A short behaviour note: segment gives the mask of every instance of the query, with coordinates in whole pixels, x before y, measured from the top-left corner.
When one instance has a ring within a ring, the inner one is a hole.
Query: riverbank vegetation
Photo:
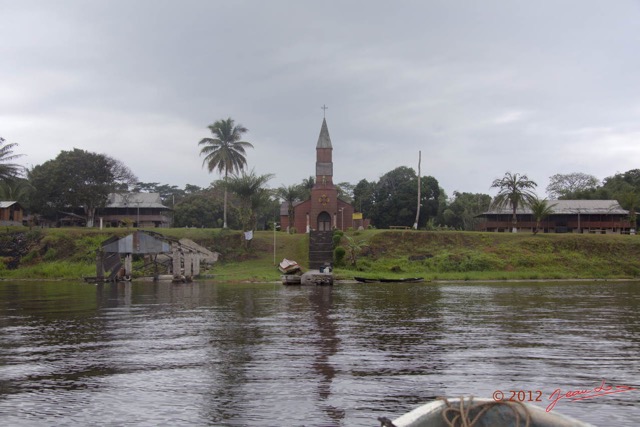
[[[445,231],[401,231],[367,230],[346,232],[336,243],[348,254],[334,270],[338,279],[351,279],[355,276],[374,278],[423,277],[428,280],[630,279],[640,277],[640,236],[616,235],[493,233]],[[82,228],[36,229],[29,231],[25,228],[17,227],[3,230],[0,234],[0,277],[15,279],[78,279],[95,275],[95,255],[102,242],[112,236],[123,237],[134,230],[123,228],[102,230]],[[207,278],[223,281],[277,281],[280,275],[275,265],[284,258],[293,259],[306,267],[308,256],[308,235],[268,231],[256,232],[251,246],[245,245],[243,233],[224,229],[181,229],[153,229],[174,238],[187,238],[221,254],[220,261],[203,274]]]

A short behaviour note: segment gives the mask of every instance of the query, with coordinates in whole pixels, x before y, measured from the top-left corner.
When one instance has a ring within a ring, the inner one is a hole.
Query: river
[[[231,426],[375,426],[380,415],[393,418],[438,396],[465,396],[490,397],[501,392],[508,398],[513,391],[546,408],[554,391],[591,390],[605,383],[605,389],[625,391],[578,401],[560,400],[553,410],[599,426],[637,426],[640,419],[640,287],[638,282],[339,284],[332,287],[286,287],[279,284],[244,284],[197,282],[188,284],[146,283],[97,285],[74,282],[24,282],[0,281],[0,426],[160,425]]]

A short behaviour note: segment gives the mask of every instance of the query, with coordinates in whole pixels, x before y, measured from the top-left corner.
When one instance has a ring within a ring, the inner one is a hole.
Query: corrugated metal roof
[[[627,210],[622,209],[618,202],[614,200],[549,200],[547,205],[552,206],[553,214],[628,214]],[[500,209],[492,209],[482,214],[484,215],[491,214],[495,215],[512,214],[512,209],[509,205]],[[518,207],[516,214],[531,214],[531,209],[528,207]]]
[[[288,214],[288,202],[284,201],[286,202],[282,202],[280,206],[280,216],[287,216]],[[298,200],[292,203],[294,208],[304,202],[305,201],[300,201]]]
[[[8,208],[14,204],[18,203],[15,201],[0,201],[0,209],[3,209]]]
[[[110,193],[106,207],[111,208],[139,207],[142,208],[159,208],[170,209],[162,204],[159,193],[126,193],[122,194],[118,193]]]
[[[104,242],[101,249],[105,252],[142,254],[155,253],[166,253],[171,252],[171,244],[165,239],[154,236],[140,231],[137,231],[118,240]]]

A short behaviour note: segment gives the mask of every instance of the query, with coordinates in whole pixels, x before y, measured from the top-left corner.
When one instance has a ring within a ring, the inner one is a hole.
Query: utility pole
[[[413,228],[417,230],[420,212],[421,200],[421,151],[419,151],[418,172],[418,186],[417,207],[417,211],[415,221],[413,227]]]

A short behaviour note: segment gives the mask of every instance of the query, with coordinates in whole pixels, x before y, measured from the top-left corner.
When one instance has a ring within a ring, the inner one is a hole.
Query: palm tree
[[[223,221],[223,228],[227,228],[227,182],[229,173],[236,173],[242,171],[246,164],[246,147],[254,148],[252,144],[240,139],[249,130],[240,124],[236,125],[233,119],[229,118],[216,121],[214,124],[208,126],[215,138],[203,138],[199,143],[201,147],[200,156],[205,156],[203,160],[203,166],[206,164],[210,173],[216,168],[220,174],[224,172],[224,181],[225,185],[224,194]]]
[[[356,266],[357,256],[365,246],[369,246],[368,242],[364,240],[358,241],[351,237],[345,235],[344,237],[347,239],[348,250],[350,262],[351,266]]]
[[[288,212],[289,225],[287,229],[288,233],[292,231],[291,229],[295,226],[295,213],[294,204],[299,198],[301,193],[301,189],[299,185],[292,185],[288,186],[282,185],[277,191],[277,196],[287,202]]]
[[[637,208],[640,204],[640,196],[635,193],[633,189],[629,189],[617,195],[619,202],[623,208],[629,210],[629,219],[631,224],[631,228],[637,228]]]
[[[558,204],[549,205],[547,199],[541,200],[537,198],[530,203],[531,212],[536,222],[536,226],[532,234],[536,234],[539,230],[541,221],[553,213],[553,208]]]
[[[533,181],[529,180],[526,175],[513,174],[508,171],[503,178],[494,180],[490,188],[498,188],[499,192],[494,199],[493,203],[494,207],[505,208],[503,207],[511,206],[513,214],[512,220],[513,224],[513,231],[516,231],[517,218],[516,213],[518,206],[530,205],[536,199],[536,195],[531,191],[538,185]]]
[[[257,211],[263,207],[268,205],[270,199],[271,193],[265,186],[268,181],[273,178],[274,174],[256,175],[252,169],[249,173],[243,172],[239,175],[233,175],[228,183],[229,189],[239,197],[241,205],[240,213],[243,226],[245,231],[253,230],[256,226],[257,218]]]
[[[15,143],[7,143],[4,138],[0,137],[0,181],[7,181],[19,176],[21,173],[23,168],[20,166],[9,162],[23,156],[19,154],[13,154],[13,149],[19,144]]]
[[[315,184],[315,177],[311,176],[308,178],[303,179],[301,184],[300,185],[301,192],[300,196],[302,200],[304,200],[308,199],[311,195],[311,191],[313,188]]]

